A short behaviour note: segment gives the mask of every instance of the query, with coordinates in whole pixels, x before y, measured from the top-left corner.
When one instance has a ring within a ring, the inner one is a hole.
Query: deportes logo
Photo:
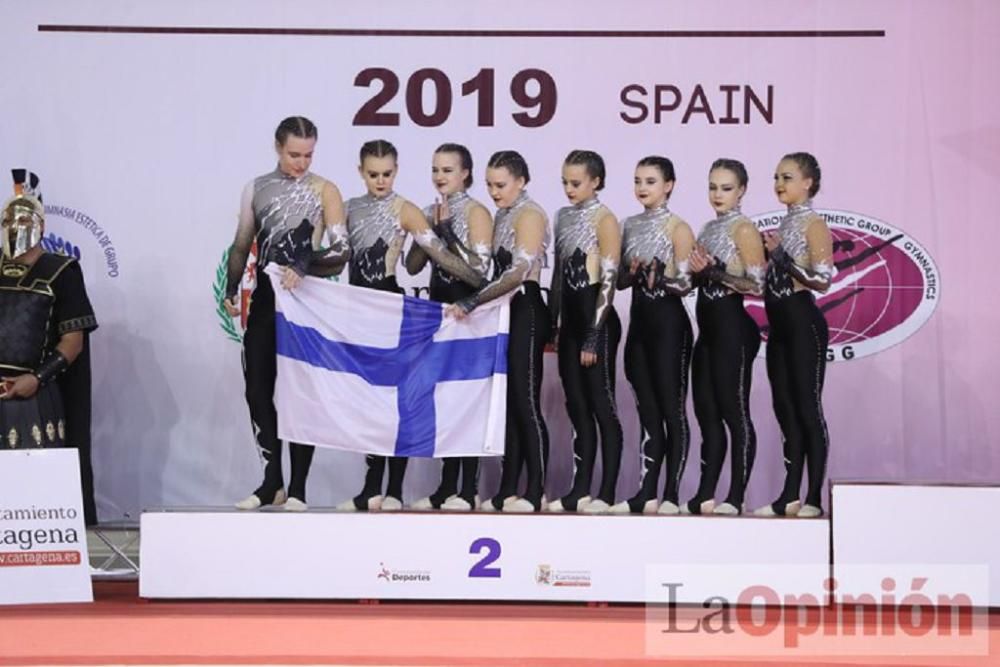
[[[386,567],[384,562],[380,562],[376,574],[376,580],[383,580],[387,582],[400,582],[404,583],[415,582],[427,582],[431,581],[431,572],[426,570],[393,571]]]
[[[940,275],[932,257],[918,241],[901,230],[870,216],[846,211],[824,209],[816,211],[824,216],[832,234],[835,272],[830,289],[824,295],[817,294],[817,304],[827,320],[830,338],[827,356],[828,361],[850,360],[874,354],[900,343],[920,329],[933,315],[940,293]],[[763,338],[767,337],[767,320],[762,300],[747,299],[747,309],[761,327]],[[785,212],[770,212],[753,217],[761,231],[776,229]]]

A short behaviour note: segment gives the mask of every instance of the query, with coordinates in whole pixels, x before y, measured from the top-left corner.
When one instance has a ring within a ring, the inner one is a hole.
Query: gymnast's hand
[[[238,317],[241,313],[241,308],[237,303],[238,295],[234,295],[233,297],[224,299],[222,303],[227,313],[231,317]]]
[[[646,277],[646,287],[651,293],[654,289],[657,281],[664,269],[663,265],[655,256],[649,264]]]
[[[300,285],[302,281],[302,277],[289,266],[284,266],[282,269],[281,286],[286,290],[291,291]]]
[[[598,353],[600,338],[600,331],[592,327],[588,327],[584,335],[581,347],[580,358],[580,362],[583,367],[590,367],[596,364],[598,360]]]
[[[441,194],[439,201],[436,205],[435,210],[435,223],[438,224],[451,218],[451,214],[447,196]]]
[[[446,317],[449,317],[459,321],[463,320],[469,313],[460,305],[456,303],[446,306],[444,313]]]
[[[777,233],[772,231],[762,233],[764,245],[769,254],[773,253],[780,245],[780,239]]]
[[[713,263],[706,250],[701,244],[696,244],[689,257],[689,265],[692,273],[698,273],[704,270]]]

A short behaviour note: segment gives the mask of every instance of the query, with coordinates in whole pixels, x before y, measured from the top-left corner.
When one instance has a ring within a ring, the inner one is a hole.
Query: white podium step
[[[434,513],[242,512],[214,509],[199,511],[146,511],[142,516],[140,596],[150,598],[390,599],[651,602],[701,602],[718,595],[736,603],[749,590],[766,590],[776,598],[758,597],[753,603],[772,603],[787,596],[821,595],[823,582],[829,575],[829,524],[826,520],[762,519],[744,517],[529,515]]]
[[[913,592],[935,600],[940,596],[966,596],[975,607],[1000,607],[1000,534],[997,517],[1000,506],[1000,486],[879,484],[875,483],[838,483],[833,486],[832,501],[834,516],[834,573],[842,590],[869,590],[901,599]]]

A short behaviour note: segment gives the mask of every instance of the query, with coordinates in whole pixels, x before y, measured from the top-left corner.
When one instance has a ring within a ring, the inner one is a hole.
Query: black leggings
[[[772,393],[773,407],[782,432],[786,477],[781,497],[771,506],[776,513],[783,514],[785,505],[799,499],[804,466],[808,465],[809,479],[805,503],[821,509],[823,484],[829,445],[828,433],[822,406],[822,394],[825,375],[828,325],[811,292],[800,291],[790,296],[776,301],[766,301],[766,307],[770,328],[767,346],[767,367]]]
[[[264,462],[264,481],[254,492],[264,504],[270,504],[278,490],[284,486],[281,462],[281,442],[277,434],[277,415],[273,400],[276,377],[275,296],[269,276],[259,268],[257,272],[257,285],[253,293],[243,343],[243,366],[245,382],[245,394],[260,454]],[[306,501],[306,481],[314,452],[314,446],[290,443],[291,481],[288,490],[288,496]]]
[[[452,496],[457,495],[473,506],[478,488],[479,457],[448,457],[443,459],[441,481],[439,487],[430,497],[431,505],[437,509]],[[448,281],[441,278],[440,271],[435,265],[432,269],[429,291],[430,299],[437,302],[451,304],[475,292],[474,288],[461,281]],[[462,476],[461,491],[458,485],[460,471]]]
[[[700,484],[696,495],[687,505],[691,513],[700,513],[700,503],[713,498],[726,454],[727,428],[732,445],[730,454],[731,486],[725,501],[742,511],[746,488],[756,453],[756,435],[749,408],[753,361],[760,347],[760,334],[757,324],[743,308],[743,295],[735,293],[716,299],[710,299],[699,293],[697,304],[698,338],[694,348],[692,384],[695,412],[702,436]]]
[[[551,327],[550,313],[542,299],[538,282],[524,282],[520,292],[512,298],[510,310],[510,330],[508,347],[507,418],[503,463],[500,488],[493,500],[494,508],[501,509],[504,498],[516,495],[522,468],[528,469],[524,498],[540,510],[549,450],[549,434],[541,411],[540,398],[543,373],[543,353]]]
[[[387,460],[389,469],[388,482],[385,495],[394,498],[402,502],[403,494],[402,490],[408,458],[395,456],[387,457],[371,454],[367,454],[365,458],[367,468],[363,488],[360,494],[353,498],[354,506],[360,510],[367,510],[369,499],[380,494]],[[365,281],[361,276],[361,272],[351,271],[350,278],[350,284],[378,290],[401,293],[405,292],[399,286],[394,276],[387,276],[375,282]]]
[[[666,480],[662,498],[677,505],[680,481],[686,462],[690,439],[686,408],[688,375],[691,359],[693,337],[691,324],[680,298],[674,295],[653,299],[634,288],[630,316],[630,324],[625,346],[625,373],[634,390],[641,429],[640,446],[638,452],[640,460],[640,490],[628,501],[631,512],[641,512],[646,502],[656,498],[660,469],[666,458]]]
[[[437,510],[451,497],[457,495],[473,506],[478,487],[478,479],[479,461],[478,457],[448,457],[443,459],[441,481],[439,487],[430,497],[431,504]],[[461,490],[459,490],[459,477],[460,471],[462,476]]]
[[[573,292],[563,284],[562,323],[559,336],[558,358],[560,375],[566,396],[568,413],[575,433],[573,446],[574,466],[574,478],[571,490],[562,500],[565,509],[575,511],[579,498],[589,496],[597,448],[597,430],[601,431],[602,479],[597,499],[613,505],[621,459],[623,435],[615,404],[615,373],[617,349],[621,338],[621,324],[616,312],[612,309],[599,336],[597,364],[585,368],[580,361],[581,348],[586,330],[592,321],[599,284]]]

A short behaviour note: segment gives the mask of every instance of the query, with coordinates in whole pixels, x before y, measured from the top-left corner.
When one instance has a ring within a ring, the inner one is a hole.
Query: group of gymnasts
[[[445,143],[433,153],[430,177],[440,197],[422,210],[394,192],[398,150],[386,140],[369,141],[361,147],[359,170],[367,192],[344,203],[336,185],[309,170],[319,132],[310,120],[296,115],[280,122],[275,134],[278,167],[245,186],[235,241],[229,254],[226,308],[234,315],[240,311],[236,296],[253,241],[257,243],[256,280],[243,343],[246,397],[264,467],[262,484],[237,506],[241,510],[281,504],[288,510],[306,510],[306,481],[314,447],[290,442],[291,479],[285,487],[273,395],[276,375],[274,286],[264,268],[273,262],[281,267],[280,288],[295,289],[305,275],[336,276],[347,267],[350,285],[402,293],[395,274],[400,265],[414,275],[431,262],[429,297],[445,305],[445,316],[460,319],[484,303],[511,294],[508,357],[507,428],[499,491],[480,503],[478,492],[479,458],[446,458],[437,491],[411,504],[410,509],[466,511],[699,514],[738,515],[745,512],[744,498],[757,447],[749,406],[752,366],[761,342],[759,327],[743,307],[744,295],[763,296],[769,323],[767,370],[783,442],[786,482],[774,502],[753,511],[756,515],[820,517],[829,438],[821,404],[829,329],[813,295],[828,290],[833,272],[831,233],[810,202],[820,189],[821,169],[810,153],[785,154],[774,173],[774,192],[788,212],[775,232],[761,234],[739,207],[750,180],[741,161],[716,159],[708,175],[708,197],[715,214],[697,233],[668,206],[676,178],[672,161],[659,155],[641,159],[634,170],[634,193],[643,210],[621,222],[598,198],[605,184],[605,161],[592,150],[573,150],[563,162],[562,181],[568,205],[558,210],[552,228],[543,208],[528,195],[529,166],[513,149],[490,156],[484,180],[496,214],[467,193],[473,181],[473,159],[464,145]],[[550,442],[540,403],[544,348],[553,342],[573,430],[573,482],[564,495],[549,502],[544,493]],[[624,440],[615,402],[615,362],[623,331],[613,303],[616,291],[631,288],[630,324],[625,343],[625,374],[634,391],[641,428],[639,487],[629,499],[615,503]],[[361,492],[337,507],[345,511],[402,510],[406,458],[369,455]],[[678,493],[691,442],[686,407],[690,371],[695,414],[702,434],[700,480],[695,496],[681,503]],[[538,281],[550,244],[555,255],[547,305]],[[715,494],[729,442],[731,486],[721,503]],[[697,341],[680,298],[697,288]],[[595,494],[592,480],[598,448],[602,459],[601,479]],[[809,478],[803,503],[800,493],[805,469]]]

